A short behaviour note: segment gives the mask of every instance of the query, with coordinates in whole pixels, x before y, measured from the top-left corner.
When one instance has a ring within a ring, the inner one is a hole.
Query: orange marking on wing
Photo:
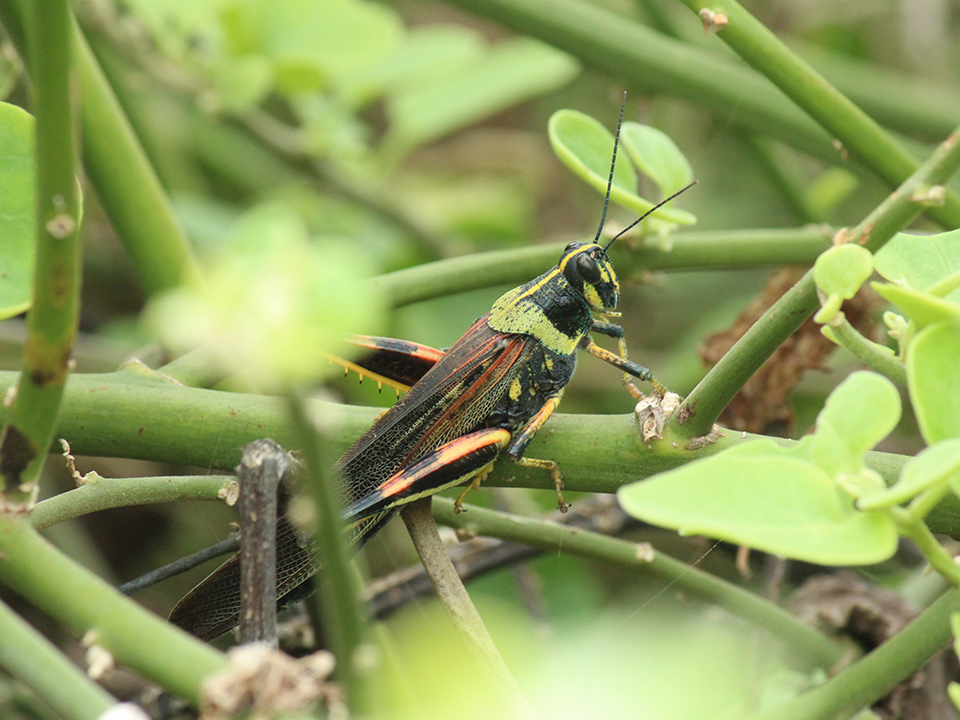
[[[427,464],[422,460],[415,464],[416,471],[412,472],[408,467],[400,471],[384,482],[378,490],[381,497],[391,497],[404,491],[419,480],[461,457],[494,445],[504,446],[510,440],[510,434],[506,429],[478,431],[449,442],[439,448],[426,457],[431,458]]]

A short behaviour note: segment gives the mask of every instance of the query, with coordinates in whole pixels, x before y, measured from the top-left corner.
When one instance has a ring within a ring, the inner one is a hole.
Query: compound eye
[[[585,254],[578,256],[576,263],[577,268],[582,278],[587,282],[595,285],[601,281],[601,272],[595,260],[590,256]]]
[[[571,241],[564,249],[564,254],[566,254],[573,250],[578,248],[582,246],[582,243],[578,241]]]

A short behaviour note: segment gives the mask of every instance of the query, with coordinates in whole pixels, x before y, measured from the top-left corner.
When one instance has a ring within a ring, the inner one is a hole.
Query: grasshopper
[[[360,337],[354,340],[368,352],[363,359],[345,365],[379,381],[410,388],[408,392],[373,424],[336,463],[344,505],[343,517],[357,547],[371,537],[403,504],[470,482],[457,501],[457,508],[469,489],[477,487],[503,451],[521,466],[543,468],[551,474],[561,510],[565,510],[562,473],[556,461],[525,456],[529,443],[556,409],[575,368],[578,350],[583,350],[623,371],[628,388],[636,398],[643,397],[630,378],[650,382],[661,397],[665,391],[647,369],[627,359],[622,327],[607,321],[618,316],[619,284],[607,252],[614,241],[678,193],[661,202],[603,246],[598,243],[608,207],[623,111],[621,107],[601,223],[593,242],[567,244],[556,266],[529,282],[506,293],[446,352],[413,343],[386,338]],[[182,599],[171,614],[171,621],[206,641],[227,631],[239,623],[239,556],[234,556]],[[312,591],[311,577],[319,571],[307,544],[284,516],[277,525],[278,602],[284,605]],[[600,348],[591,337],[591,331],[618,339],[619,354]]]

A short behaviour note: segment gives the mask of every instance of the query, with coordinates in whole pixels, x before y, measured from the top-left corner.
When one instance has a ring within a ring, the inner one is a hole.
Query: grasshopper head
[[[567,281],[587,302],[593,311],[604,312],[615,310],[619,300],[619,286],[614,269],[603,247],[595,243],[585,244],[575,242],[568,244],[557,265]]]

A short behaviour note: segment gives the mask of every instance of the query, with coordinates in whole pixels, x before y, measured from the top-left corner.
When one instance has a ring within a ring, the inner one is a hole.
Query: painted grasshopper
[[[342,485],[345,522],[358,546],[380,529],[398,508],[411,501],[469,482],[457,505],[470,488],[478,486],[502,451],[520,465],[548,470],[556,486],[560,508],[565,509],[562,475],[556,461],[524,456],[529,443],[557,407],[575,368],[577,351],[582,349],[622,370],[633,395],[643,397],[629,378],[650,382],[661,396],[664,390],[647,369],[627,360],[622,328],[606,320],[618,316],[619,285],[607,251],[617,238],[677,194],[667,198],[602,247],[598,242],[607,210],[619,137],[618,125],[603,215],[594,242],[567,244],[555,268],[505,294],[446,352],[401,340],[367,337],[355,339],[368,352],[362,360],[347,365],[369,377],[410,389],[338,460],[337,469]],[[239,618],[239,556],[227,561],[185,597],[172,611],[171,621],[203,639],[211,639],[236,626]],[[304,540],[284,517],[277,528],[278,600],[282,605],[309,594],[312,577],[319,570]],[[619,355],[595,345],[591,331],[616,338],[619,343]]]

